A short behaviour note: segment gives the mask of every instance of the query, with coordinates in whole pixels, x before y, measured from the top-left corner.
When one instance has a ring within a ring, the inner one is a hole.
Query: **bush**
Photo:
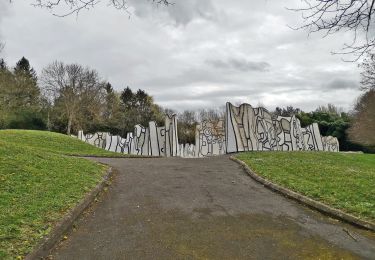
[[[32,111],[19,111],[8,117],[5,123],[5,127],[11,129],[20,129],[41,130],[46,130],[47,128],[46,123],[43,119],[41,114],[40,113],[36,113]]]

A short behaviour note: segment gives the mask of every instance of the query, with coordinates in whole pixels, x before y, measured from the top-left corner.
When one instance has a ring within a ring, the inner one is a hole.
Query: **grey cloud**
[[[336,79],[334,79],[329,82],[327,82],[329,83],[322,86],[325,88],[334,90],[347,89],[357,89],[358,87],[358,83],[352,80],[351,80],[340,78]]]
[[[245,72],[254,71],[266,71],[270,68],[270,64],[266,62],[263,61],[259,62],[250,61],[245,59],[239,59],[231,58],[225,61],[217,59],[210,60],[206,60],[206,63],[216,68],[223,69],[233,69],[239,71]]]
[[[145,0],[132,0],[128,3],[134,8],[134,14],[142,18],[154,15],[160,16],[160,13],[166,13],[175,25],[187,25],[192,21],[197,18],[202,18],[208,20],[215,20],[216,16],[216,11],[213,4],[212,4],[211,0],[174,0],[172,5],[166,7],[155,4],[150,6],[150,2]]]
[[[202,93],[198,95],[188,91],[187,90],[184,94],[186,100],[199,100],[216,99],[235,96],[240,96],[245,97],[249,96],[255,92],[253,92],[248,90],[240,89],[236,90],[230,89],[220,89],[218,90],[214,90],[206,93]],[[165,102],[172,100],[178,99],[179,96],[181,96],[180,91],[164,91],[163,95],[157,100],[159,100]]]
[[[9,15],[10,5],[11,3],[8,1],[0,1],[0,30],[1,28],[4,17],[8,16]],[[3,42],[1,31],[0,32],[0,43]]]
[[[215,10],[211,0],[193,0],[189,1],[183,0],[179,0],[181,1],[176,1],[174,5],[167,9],[169,14],[175,21],[177,25],[181,24],[185,25],[192,21],[193,19],[198,18],[203,18],[209,20],[213,20],[215,17]]]
[[[0,4],[0,23],[4,17],[9,14],[10,6],[11,3],[8,1],[1,1]]]
[[[300,16],[283,8],[301,2],[297,0],[276,1],[172,0],[176,4],[169,7],[151,5],[151,0],[129,0],[130,10],[134,14],[129,20],[127,14],[106,7],[105,1],[98,7],[88,12],[83,12],[77,20],[75,16],[62,19],[54,17],[46,11],[31,7],[27,1],[14,1],[12,13],[3,19],[5,2],[0,0],[0,28],[7,43],[7,47],[4,53],[8,64],[13,64],[23,55],[27,57],[39,73],[51,61],[57,59],[66,62],[76,62],[94,68],[118,90],[128,85],[134,89],[142,88],[152,95],[159,104],[178,110],[189,108],[222,106],[227,101],[235,102],[242,101],[255,104],[262,102],[272,110],[277,106],[290,105],[297,106],[306,111],[330,102],[335,98],[334,103],[349,109],[354,99],[360,92],[350,85],[359,81],[359,73],[357,65],[353,63],[342,63],[340,57],[330,55],[330,51],[341,47],[342,34],[323,39],[314,36],[308,37],[305,32],[291,30],[285,25],[299,22]]]
[[[191,68],[174,75],[170,75],[155,77],[151,79],[146,79],[145,81],[139,82],[143,85],[148,86],[157,86],[165,88],[169,88],[170,87],[175,88],[186,87],[190,85],[197,84],[205,83],[218,84],[229,84],[233,82],[228,75],[224,74],[219,74],[208,70],[204,68]]]

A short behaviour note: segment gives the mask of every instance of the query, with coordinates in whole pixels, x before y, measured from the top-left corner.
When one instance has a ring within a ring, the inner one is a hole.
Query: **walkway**
[[[78,221],[76,229],[52,253],[54,259],[215,259],[299,259],[303,258],[340,259],[375,258],[375,235],[331,219],[305,207],[280,195],[270,191],[248,177],[240,167],[226,157],[213,157],[215,158],[197,159],[167,158],[163,159],[96,159],[117,169],[113,183],[97,204]]]

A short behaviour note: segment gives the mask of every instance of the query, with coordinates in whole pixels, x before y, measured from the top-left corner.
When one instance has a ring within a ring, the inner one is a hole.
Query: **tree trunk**
[[[70,136],[71,132],[72,123],[73,119],[73,115],[71,114],[70,113],[68,121],[67,134],[68,135]]]
[[[51,131],[51,127],[50,116],[50,112],[48,108],[47,126],[48,131]]]

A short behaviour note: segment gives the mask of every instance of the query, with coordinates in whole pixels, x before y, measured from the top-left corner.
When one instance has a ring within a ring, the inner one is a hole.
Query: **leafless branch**
[[[95,7],[102,0],[34,0],[33,6],[47,9],[53,11],[53,15],[60,17],[66,17],[74,14],[78,15],[82,10],[89,10]],[[128,11],[128,4],[127,0],[108,0],[108,5],[114,7],[115,9]],[[168,0],[147,0],[158,5],[163,5],[168,6],[174,4]],[[55,12],[57,7],[62,7],[65,11],[59,13]]]
[[[361,90],[366,91],[371,90],[375,91],[375,55],[370,55],[358,66],[362,69],[361,76]]]
[[[350,43],[345,43],[342,50],[338,52],[332,52],[335,54],[349,54],[354,55],[354,59],[350,61],[358,61],[364,54],[369,53],[375,48],[374,25],[373,15],[375,11],[375,0],[303,0],[305,6],[300,8],[289,8],[289,10],[300,12],[304,21],[303,25],[292,29],[298,30],[302,29],[306,30],[310,33],[318,32],[320,31],[325,33],[324,37],[341,31],[353,31],[353,41]]]

